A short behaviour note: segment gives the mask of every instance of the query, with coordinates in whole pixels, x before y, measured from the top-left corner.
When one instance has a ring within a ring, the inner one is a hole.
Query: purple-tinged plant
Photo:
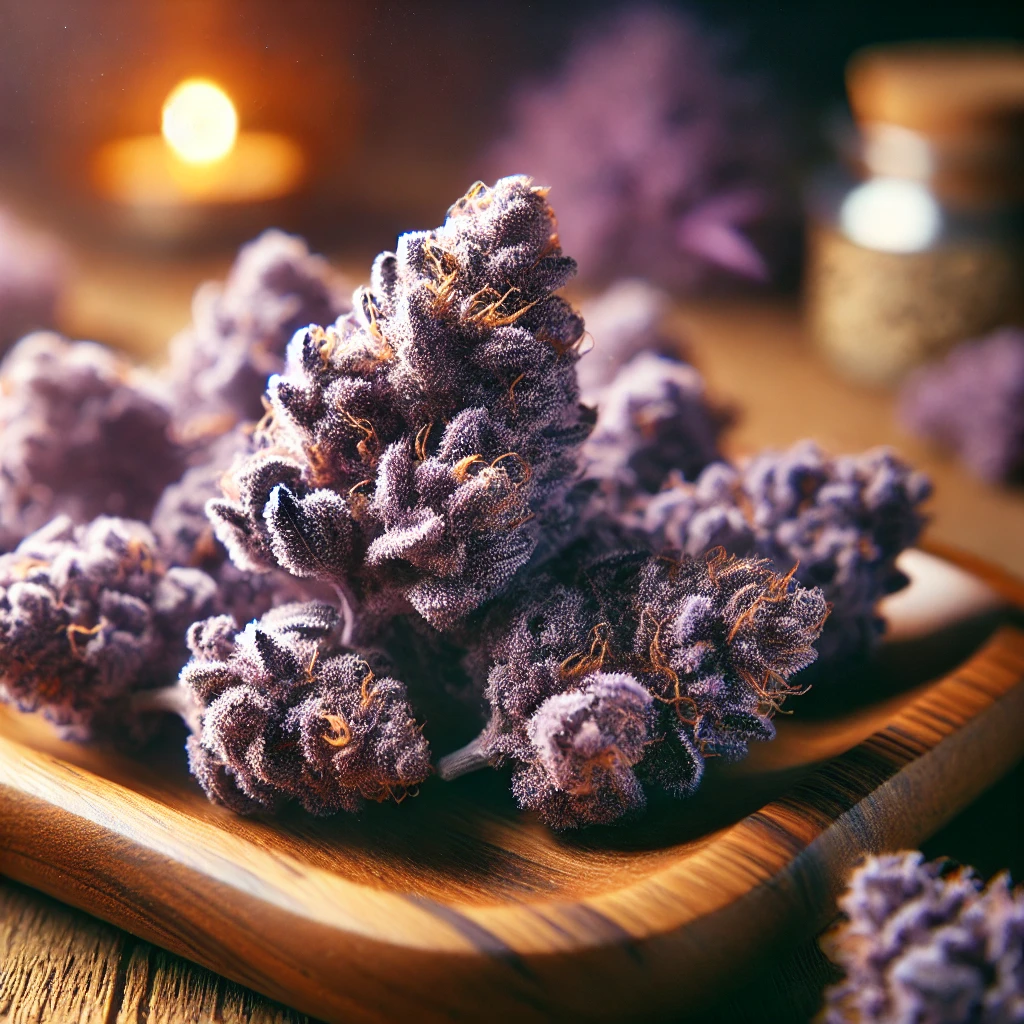
[[[336,585],[353,608],[395,613],[414,610],[439,629],[449,628],[503,589],[532,555],[542,535],[550,542],[572,525],[567,493],[574,482],[577,450],[590,427],[578,402],[574,365],[583,322],[554,291],[574,273],[574,262],[561,254],[545,190],[518,176],[500,180],[492,189],[478,184],[451,208],[443,228],[401,236],[397,253],[383,253],[374,264],[370,288],[356,291],[353,311],[333,327],[298,333],[289,346],[285,372],[269,381],[269,416],[255,434],[256,450],[236,466],[227,482],[228,500],[210,502],[208,513],[237,566],[258,571],[280,566],[295,575]]]
[[[868,857],[853,873],[839,905],[846,919],[823,940],[828,956],[847,973],[844,980],[826,990],[824,1007],[819,1018],[822,1024],[966,1024],[1007,1024],[1024,1020],[1024,889],[1012,889],[1006,874],[994,878],[985,889],[969,868],[945,873],[943,861],[926,863],[918,851]]]
[[[926,476],[910,469],[886,449],[876,449],[854,456],[827,457],[812,442],[800,442],[784,452],[764,452],[739,469],[720,463],[709,465],[692,485],[680,481],[644,502],[643,520],[633,509],[627,516],[633,526],[642,526],[656,547],[666,547],[694,555],[720,544],[733,554],[756,555],[770,559],[781,571],[795,566],[795,578],[806,586],[821,587],[833,610],[818,649],[824,659],[866,652],[878,639],[885,625],[875,609],[881,598],[903,587],[908,580],[894,565],[898,554],[915,542],[925,522],[919,507],[931,492]]]
[[[233,616],[241,624],[260,617],[272,607],[313,597],[313,587],[281,571],[255,573],[238,568],[228,559],[226,550],[215,537],[213,527],[205,513],[206,502],[221,495],[220,482],[233,457],[245,445],[244,435],[236,431],[217,440],[206,453],[210,461],[188,468],[180,480],[165,489],[154,511],[150,526],[158,542],[161,559],[170,565],[200,568],[217,583],[217,611]]]
[[[102,516],[86,526],[76,526],[63,515],[22,541],[15,551],[0,557],[0,698],[28,711],[41,710],[66,737],[82,740],[101,734],[122,740],[140,738],[146,731],[142,705],[135,703],[140,694],[168,684],[188,657],[183,637],[190,623],[216,610],[217,584],[198,569],[162,567],[154,538],[145,524]]]
[[[59,297],[64,285],[67,270],[65,260],[56,243],[27,229],[0,209],[0,351],[30,331],[53,326]]]
[[[906,381],[901,396],[901,416],[908,429],[951,450],[979,477],[992,482],[1024,480],[1024,330],[1004,327],[983,339],[962,344],[936,365],[919,369]]]
[[[610,384],[623,366],[641,352],[650,352],[679,360],[683,349],[682,343],[666,325],[672,298],[665,292],[641,278],[617,280],[601,293],[582,302],[580,310],[593,345],[580,359],[576,367],[582,400],[591,405],[599,405],[604,388]]]
[[[198,708],[192,719],[197,732],[188,741],[190,768],[210,799],[240,813],[271,812],[290,799],[317,816],[357,810],[365,800],[401,799],[407,790],[421,782],[430,772],[428,745],[412,715],[403,685],[385,674],[377,658],[361,655],[339,644],[340,620],[337,611],[328,605],[310,603],[279,606],[240,632],[229,615],[194,623],[187,637],[193,658],[182,671],[180,684]]]
[[[0,525],[0,549],[7,550],[61,513],[82,524],[102,514],[148,520],[165,486],[180,477],[185,466],[184,453],[169,437],[170,410],[158,393],[155,383],[100,345],[86,342],[71,343],[51,333],[36,333],[17,343],[0,365]]]
[[[787,680],[815,660],[814,644],[828,611],[820,590],[807,590],[770,570],[765,561],[729,558],[721,549],[700,560],[685,558],[679,562],[637,554],[608,555],[591,562],[577,549],[569,549],[564,560],[574,578],[564,583],[548,576],[525,582],[518,597],[498,604],[483,629],[481,649],[471,654],[470,668],[487,667],[485,691],[491,717],[478,739],[440,762],[441,777],[452,778],[487,763],[513,765],[513,792],[521,806],[536,809],[546,823],[558,829],[611,821],[644,805],[642,781],[655,784],[680,797],[692,793],[700,783],[705,755],[742,758],[750,740],[773,738],[772,714],[794,689]]]
[[[491,166],[527,170],[558,189],[560,234],[579,261],[583,277],[601,279],[634,274],[671,287],[694,290],[722,277],[764,279],[769,270],[748,232],[776,233],[785,220],[785,141],[767,102],[764,82],[733,70],[731,48],[694,18],[663,7],[627,7],[579,37],[560,71],[548,80],[522,88],[513,99],[510,130],[489,155]]]
[[[236,457],[247,450],[250,441],[242,429],[236,429],[217,438],[203,453],[205,459],[189,467],[180,478],[165,488],[153,512],[150,525],[160,544],[161,551],[171,564],[204,567],[221,562],[224,550],[215,539],[213,528],[205,513],[206,502],[222,494],[220,483]]]
[[[530,718],[526,727],[534,763],[515,774],[514,793],[522,806],[538,806],[550,819],[569,824],[580,822],[596,823],[611,821],[646,804],[646,796],[633,768],[645,753],[654,719],[654,697],[628,673],[589,673],[582,688],[552,695],[545,700]]]
[[[262,400],[268,378],[283,369],[285,348],[295,331],[313,324],[327,326],[350,309],[346,290],[323,258],[310,253],[303,239],[270,229],[241,248],[225,283],[207,282],[197,290],[193,303],[193,324],[172,341],[170,373],[175,386],[178,428],[186,438],[218,433],[239,420],[257,420],[263,415]]]
[[[609,501],[615,501],[616,493],[624,500],[638,492],[656,493],[673,472],[692,480],[707,466],[720,457],[718,440],[731,417],[708,401],[702,376],[690,365],[644,351],[628,362],[602,391],[596,426],[582,448],[586,477],[600,481]]]

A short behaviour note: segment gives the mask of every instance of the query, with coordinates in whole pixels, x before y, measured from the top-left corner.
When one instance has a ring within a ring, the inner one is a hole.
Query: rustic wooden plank
[[[206,1024],[312,1024],[309,1018],[181,958],[136,939],[121,930],[18,884],[0,880],[0,1023],[5,1024]]]
[[[122,931],[5,881],[0,884],[0,1020],[7,1024],[88,1024],[107,1022],[120,996],[119,966],[125,945],[131,941]]]
[[[125,981],[123,998],[116,1017],[116,1024],[179,1024],[214,1021],[218,1024],[309,1024],[309,1018],[272,1001],[190,962],[144,942],[137,942],[131,950],[125,968]]]

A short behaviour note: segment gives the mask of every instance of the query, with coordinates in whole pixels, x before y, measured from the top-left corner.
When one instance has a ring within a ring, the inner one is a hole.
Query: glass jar
[[[847,81],[858,129],[843,142],[840,164],[821,174],[810,190],[806,293],[809,328],[818,346],[842,373],[865,382],[887,383],[957,343],[1024,317],[1024,150],[1024,55],[1017,49],[915,47],[869,51],[852,62]],[[1001,60],[1005,66],[1002,77],[991,74]]]

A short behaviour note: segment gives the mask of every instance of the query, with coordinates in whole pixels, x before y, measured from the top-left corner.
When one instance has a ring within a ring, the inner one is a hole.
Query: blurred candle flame
[[[201,165],[214,163],[226,157],[234,147],[238,132],[238,116],[232,101],[224,91],[211,80],[192,78],[181,82],[174,88],[165,101],[162,113],[162,134],[167,144],[177,157],[188,164]]]

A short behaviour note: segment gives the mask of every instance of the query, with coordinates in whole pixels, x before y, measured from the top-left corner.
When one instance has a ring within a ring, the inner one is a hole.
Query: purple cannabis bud
[[[4,439],[0,455],[0,549],[7,550],[61,513],[81,524],[103,514],[147,521],[165,486],[180,477],[185,465],[183,452],[169,437],[170,412],[153,382],[104,347],[88,342],[71,343],[51,333],[36,333],[17,343],[0,365],[0,430]]]
[[[66,272],[65,260],[56,243],[27,229],[4,211],[0,209],[0,351],[31,330],[53,327],[58,299],[63,288]]]
[[[159,542],[163,553],[173,565],[203,566],[220,561],[223,549],[215,539],[213,528],[205,514],[205,506],[208,501],[221,495],[220,481],[231,465],[235,455],[245,449],[247,441],[240,432],[235,431],[218,438],[204,453],[209,459],[188,468],[179,479],[165,488],[153,512],[151,527]]]
[[[644,805],[641,782],[653,783],[680,797],[693,793],[701,779],[705,755],[743,758],[749,741],[773,738],[772,715],[788,694],[796,692],[787,680],[816,659],[814,647],[828,610],[821,591],[805,589],[771,571],[766,561],[729,558],[721,549],[702,559],[671,560],[638,554],[606,555],[592,561],[571,548],[564,558],[571,580],[544,577],[524,583],[521,594],[494,607],[482,631],[482,649],[471,654],[470,667],[488,665],[485,693],[492,715],[481,736],[466,749],[441,760],[440,773],[447,779],[485,763],[513,765],[513,791],[520,805],[538,810],[543,821],[558,829],[611,821]]]
[[[179,428],[185,436],[213,434],[239,420],[257,420],[263,415],[262,400],[268,378],[283,369],[285,348],[295,331],[313,324],[326,327],[351,308],[341,283],[322,257],[312,255],[303,239],[270,229],[242,247],[225,283],[208,282],[199,288],[193,301],[193,325],[172,341],[170,372],[176,388]]]
[[[664,291],[641,279],[618,280],[601,293],[582,302],[580,310],[593,343],[591,350],[582,355],[576,367],[582,400],[588,404],[599,405],[604,388],[609,385],[623,366],[641,352],[650,352],[679,360],[683,347],[681,342],[666,325],[672,298]]]
[[[658,492],[673,471],[691,480],[719,456],[718,438],[729,421],[728,414],[712,405],[706,396],[704,383],[699,373],[690,365],[651,353],[640,353],[624,366],[602,392],[595,429],[582,448],[586,477],[600,481],[612,501],[612,493]]]
[[[146,731],[131,702],[134,694],[170,684],[187,657],[183,636],[190,623],[216,609],[216,582],[198,569],[162,567],[153,535],[143,523],[102,517],[85,526],[76,526],[64,515],[23,540],[14,551],[0,557],[0,697],[27,711],[41,710],[67,737],[86,740],[99,733],[122,739],[139,737]]]
[[[540,539],[568,531],[572,518],[566,495],[574,482],[577,452],[589,428],[579,402],[574,366],[584,324],[555,291],[573,274],[576,265],[561,253],[545,191],[518,177],[502,179],[491,189],[479,183],[451,208],[443,228],[401,236],[397,253],[383,253],[374,264],[370,288],[356,291],[353,311],[332,327],[299,332],[289,345],[284,373],[271,379],[268,390],[269,413],[255,436],[255,451],[237,463],[226,483],[227,500],[210,502],[208,513],[237,566],[256,571],[280,567],[294,575],[333,583],[354,608],[391,614],[414,610],[438,629],[448,629],[504,588],[530,558]]]
[[[168,564],[202,569],[217,582],[217,611],[233,616],[240,624],[258,618],[274,606],[317,597],[313,587],[281,571],[256,573],[237,568],[229,559],[225,549],[216,538],[205,512],[206,502],[221,495],[220,482],[235,455],[247,447],[248,439],[244,431],[238,429],[220,437],[202,452],[208,461],[190,467],[179,480],[165,489],[154,511],[150,526],[158,542],[161,558]]]
[[[608,279],[633,273],[673,288],[696,289],[717,279],[736,277],[762,279],[769,273],[763,257],[751,240],[751,231],[776,233],[785,219],[785,141],[766,102],[764,82],[734,71],[731,47],[694,18],[664,8],[627,6],[607,21],[584,33],[569,53],[563,68],[547,81],[525,87],[514,97],[510,130],[489,155],[493,167],[526,169],[558,189],[560,233],[588,278]]]
[[[340,619],[337,610],[327,605],[309,603],[280,606],[239,632],[233,619],[223,615],[192,625],[187,638],[193,657],[181,672],[181,683],[200,710],[197,731],[187,742],[191,770],[210,799],[240,813],[272,811],[291,799],[316,816],[357,810],[365,800],[399,799],[429,774],[429,750],[408,704],[405,686],[385,674],[377,658],[363,655],[339,645]]]
[[[918,851],[870,857],[852,873],[847,890],[838,903],[846,918],[825,940],[826,952],[847,973],[844,980],[826,990],[826,1003],[819,1019],[825,1024],[868,1022],[875,1024],[963,1024],[1006,1024],[1024,1019],[1024,890],[1011,888],[1007,875],[996,876],[985,889],[969,868],[945,874],[943,861],[926,863]]]
[[[720,544],[733,554],[767,557],[781,570],[795,567],[795,578],[806,586],[821,587],[833,610],[818,649],[824,659],[867,651],[880,636],[885,625],[875,609],[880,599],[906,585],[906,578],[895,566],[897,556],[916,541],[925,522],[918,506],[931,494],[928,478],[904,465],[888,449],[875,449],[859,455],[829,458],[810,442],[800,442],[784,452],[764,452],[739,469],[719,463],[708,466],[692,485],[680,481],[646,501],[642,525],[655,545],[695,555]]]
[[[955,349],[940,363],[917,371],[905,383],[901,399],[902,420],[911,431],[952,451],[978,476],[992,482],[1024,479],[1024,331],[1014,328],[1004,328],[979,341],[966,342]]]
[[[577,690],[555,694],[545,700],[529,720],[526,731],[537,759],[515,777],[515,794],[523,805],[537,803],[551,813],[561,803],[559,818],[584,812],[589,823],[612,821],[628,811],[642,808],[646,801],[643,788],[632,769],[645,753],[654,702],[650,693],[629,674],[596,672],[588,676],[586,684]]]

